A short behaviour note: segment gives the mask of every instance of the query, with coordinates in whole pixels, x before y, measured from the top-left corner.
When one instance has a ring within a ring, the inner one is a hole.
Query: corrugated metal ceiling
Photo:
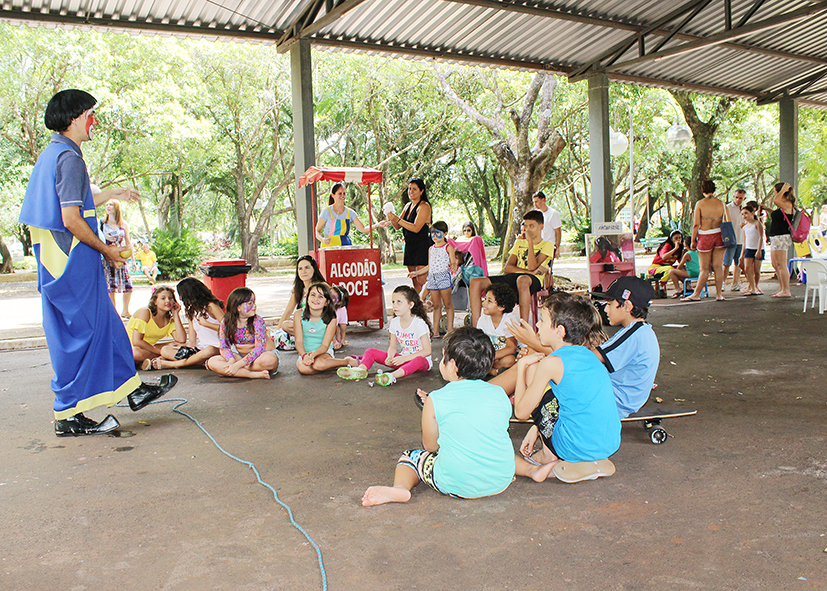
[[[317,45],[361,51],[551,71],[572,75],[606,70],[614,80],[767,100],[794,95],[804,104],[827,109],[827,0],[566,0],[556,1],[442,0],[2,0],[0,18],[17,22],[45,22],[123,30],[135,29],[213,38],[230,36],[277,44],[283,50],[299,39],[309,39]],[[647,54],[677,29],[654,56],[641,58],[639,39]],[[611,59],[607,51],[626,45]]]

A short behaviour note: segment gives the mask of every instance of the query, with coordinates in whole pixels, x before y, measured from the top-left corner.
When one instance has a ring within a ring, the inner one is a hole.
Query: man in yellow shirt
[[[519,297],[520,317],[528,322],[531,297],[542,289],[542,280],[554,255],[555,245],[541,239],[544,222],[543,213],[537,210],[527,211],[523,217],[524,223],[524,238],[518,238],[511,250],[509,258],[503,269],[503,275],[477,278],[472,279],[469,286],[469,300],[474,327],[481,313],[481,293],[490,283],[504,283],[516,291]]]
[[[141,250],[133,257],[140,263],[142,272],[149,278],[150,285],[152,285],[156,283],[158,273],[157,260],[156,254],[150,249],[150,245],[147,243],[143,243]]]

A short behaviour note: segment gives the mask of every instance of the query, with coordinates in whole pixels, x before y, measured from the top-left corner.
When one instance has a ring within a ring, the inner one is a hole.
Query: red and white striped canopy
[[[380,183],[382,180],[382,172],[374,169],[354,167],[320,167],[312,166],[298,179],[298,186],[300,188],[310,183],[314,183],[321,180],[345,182],[351,182],[363,185],[374,183]]]

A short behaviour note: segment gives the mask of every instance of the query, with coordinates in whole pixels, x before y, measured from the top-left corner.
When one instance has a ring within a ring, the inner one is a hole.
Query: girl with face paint
[[[356,365],[354,358],[335,359],[333,355],[333,340],[337,328],[336,315],[330,286],[326,283],[320,282],[311,285],[308,290],[303,309],[297,310],[294,315],[294,324],[296,328],[296,350],[299,355],[297,362],[297,369],[301,375],[310,375],[337,368],[350,365]]]
[[[154,288],[147,307],[139,309],[129,320],[127,329],[132,345],[133,356],[137,367],[143,370],[156,369],[160,367],[156,364],[160,360],[162,346],[157,344],[159,340],[172,335],[176,345],[183,345],[186,341],[187,336],[179,314],[181,308],[176,299],[174,290],[168,286],[159,286]]]
[[[256,304],[255,295],[248,287],[234,289],[227,298],[226,312],[219,328],[219,346],[220,354],[212,357],[206,363],[207,368],[223,376],[269,379],[278,372],[279,360],[274,345],[268,334],[264,319],[256,313]]]

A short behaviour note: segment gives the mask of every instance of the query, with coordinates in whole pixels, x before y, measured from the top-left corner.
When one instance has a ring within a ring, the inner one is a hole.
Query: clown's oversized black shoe
[[[158,385],[153,385],[144,383],[131,393],[127,398],[130,408],[134,411],[138,411],[165,394],[175,386],[178,380],[177,376],[170,374],[166,374],[161,377]]]
[[[55,420],[55,435],[59,437],[104,434],[116,430],[120,425],[116,418],[111,415],[107,415],[103,420],[98,423],[86,417],[81,412],[80,414],[61,420]]]

